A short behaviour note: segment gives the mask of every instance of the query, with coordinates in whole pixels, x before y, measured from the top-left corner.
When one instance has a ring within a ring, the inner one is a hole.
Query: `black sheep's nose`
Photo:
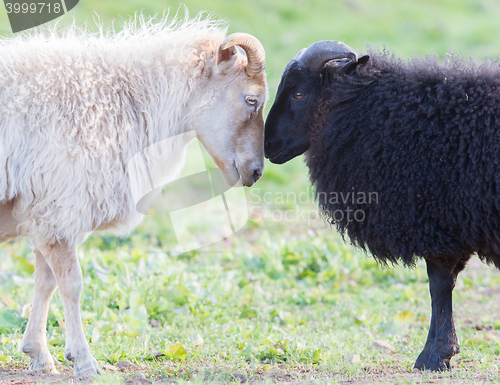
[[[265,157],[269,159],[272,158],[282,151],[284,147],[282,143],[278,141],[273,141],[275,142],[269,142],[265,145],[264,149],[264,153]]]
[[[268,158],[271,156],[273,146],[273,142],[269,141],[265,141],[264,145],[264,149],[265,157]]]

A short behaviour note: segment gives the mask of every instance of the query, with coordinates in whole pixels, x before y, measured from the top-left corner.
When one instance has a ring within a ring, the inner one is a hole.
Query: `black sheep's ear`
[[[369,61],[370,57],[369,55],[366,55],[362,56],[362,57],[358,59],[358,64],[364,65]]]
[[[360,57],[356,62],[352,62],[348,64],[343,68],[343,72],[348,75],[354,71],[360,65],[364,65],[368,62],[370,57],[367,55]]]
[[[344,72],[345,68],[353,62],[348,58],[340,58],[338,59],[332,59],[325,63],[322,73],[323,79],[325,85],[330,85],[333,79],[340,74]]]
[[[325,64],[323,73],[324,81],[325,85],[330,85],[333,79],[340,74],[344,74],[348,75],[354,71],[360,65],[364,65],[368,62],[370,57],[366,55],[358,59],[357,61],[353,61],[347,58],[338,59],[334,59],[329,61]]]

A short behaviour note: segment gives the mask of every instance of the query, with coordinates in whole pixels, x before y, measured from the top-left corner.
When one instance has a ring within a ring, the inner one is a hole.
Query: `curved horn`
[[[326,40],[314,43],[306,49],[300,51],[295,58],[296,61],[314,71],[321,70],[328,61],[335,59],[344,59],[346,58],[353,61],[357,61],[357,55],[350,47],[343,43],[336,41]]]
[[[251,35],[246,33],[235,33],[228,36],[221,45],[220,48],[223,50],[236,46],[240,46],[246,53],[248,62],[246,72],[249,77],[263,72],[265,68],[265,53],[264,48],[258,39]]]

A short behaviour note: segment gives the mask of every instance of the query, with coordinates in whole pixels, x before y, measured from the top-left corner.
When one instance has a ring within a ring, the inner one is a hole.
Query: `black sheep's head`
[[[300,51],[284,70],[274,103],[266,120],[265,127],[265,156],[275,163],[282,164],[303,153],[308,150],[310,143],[308,128],[311,113],[316,100],[321,94],[324,87],[328,86],[328,71],[343,71],[347,73],[353,70],[358,62],[356,53],[350,47],[343,43],[335,41],[321,41],[313,44],[309,47]]]

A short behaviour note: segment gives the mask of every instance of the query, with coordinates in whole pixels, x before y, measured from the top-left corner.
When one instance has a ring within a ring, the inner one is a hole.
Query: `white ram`
[[[140,223],[142,216],[136,209],[128,176],[127,161],[144,148],[168,138],[177,137],[171,150],[151,155],[165,166],[173,177],[183,167],[186,144],[196,135],[222,172],[227,183],[233,185],[239,181],[250,187],[263,173],[263,108],[267,96],[264,49],[257,39],[247,34],[225,35],[225,28],[218,22],[202,18],[180,21],[146,21],[141,16],[127,23],[121,32],[91,34],[72,27],[61,32],[41,32],[10,38],[0,38],[0,243],[19,236],[27,236],[32,240],[36,256],[35,291],[32,310],[21,347],[31,358],[30,370],[45,372],[56,371],[48,350],[45,332],[49,302],[58,286],[63,300],[66,323],[66,358],[74,362],[74,375],[93,375],[99,371],[85,338],[80,316],[80,297],[82,289],[82,275],[77,256],[77,245],[93,230],[129,231]]]

